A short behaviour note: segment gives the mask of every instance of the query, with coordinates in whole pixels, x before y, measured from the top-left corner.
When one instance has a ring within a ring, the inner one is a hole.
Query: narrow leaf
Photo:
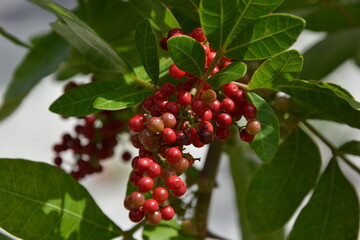
[[[154,83],[157,83],[159,76],[159,63],[158,42],[155,34],[153,31],[149,20],[146,19],[138,25],[135,34],[135,41],[136,47],[140,56],[140,59],[147,73]]]
[[[171,57],[178,68],[200,78],[204,77],[203,76],[205,64],[205,53],[203,48],[199,42],[194,39],[187,36],[174,36],[169,39],[167,43],[168,43],[169,52]]]
[[[249,186],[246,196],[246,206],[249,223],[253,231],[258,234],[264,234],[273,232],[285,225],[291,217],[309,191],[314,187],[318,176],[321,164],[321,159],[319,150],[317,146],[310,137],[301,130],[297,129],[282,143],[272,162],[261,166],[254,176]]]
[[[1,209],[0,214],[0,223],[1,227],[13,235],[23,239],[47,239],[51,240],[56,239],[111,239],[122,234],[122,232],[100,209],[85,188],[63,171],[56,167],[47,164],[20,159],[0,159],[0,174],[2,179],[0,182],[0,191],[1,195],[0,202]]]
[[[255,118],[257,120],[260,122],[262,127],[260,132],[256,136],[254,140],[250,144],[250,146],[262,161],[267,162],[271,161],[275,155],[277,151],[279,146],[280,136],[279,123],[276,115],[272,108],[266,101],[256,94],[250,92],[248,95],[251,101],[257,108],[258,112]]]
[[[351,142],[347,142],[338,148],[339,151],[348,154],[360,156],[360,142],[358,141],[349,141]]]
[[[60,37],[54,33],[49,33],[49,34],[39,37],[33,40],[33,46],[17,68],[12,79],[10,84],[6,90],[2,105],[0,109],[0,121],[4,119],[12,113],[20,104],[27,95],[44,77],[54,72],[62,61],[69,55],[70,49],[69,45]]]
[[[200,20],[208,39],[212,46],[217,50],[223,47],[226,48],[239,32],[244,29],[247,25],[261,16],[266,15],[273,11],[281,4],[283,0],[267,1],[269,0],[244,0],[240,1],[234,0],[222,0],[218,1],[206,0],[202,0],[200,4]]]
[[[86,84],[80,86],[70,90],[61,96],[56,100],[52,103],[49,109],[53,112],[59,114],[63,116],[83,116],[98,112],[99,110],[93,107],[93,103],[97,97],[106,92],[117,90],[126,89],[129,87],[120,82],[110,81],[100,81]]]
[[[257,60],[264,59],[283,51],[290,47],[296,40],[304,28],[305,26],[305,21],[299,17],[286,14],[274,14],[259,18],[254,22],[246,27],[242,32],[240,32],[226,50],[225,55],[230,58],[246,60]]]
[[[5,29],[0,26],[0,35],[1,35],[13,43],[19,46],[21,46],[27,48],[31,48],[31,46],[26,43],[23,42],[16,37],[9,33],[5,31]]]
[[[150,89],[140,89],[135,85],[128,85],[113,91],[106,92],[97,97],[93,104],[96,109],[107,110],[117,110],[127,108],[138,104],[142,102],[146,97],[150,96],[153,91]]]
[[[357,240],[359,231],[359,200],[354,188],[345,177],[338,166],[336,159],[332,159],[329,164],[319,182],[309,202],[301,211],[289,236],[289,240],[301,240],[305,239],[310,240]]]
[[[233,62],[228,66],[224,68],[211,77],[208,81],[208,83],[213,87],[211,88],[217,89],[221,86],[223,85],[239,79],[243,77],[246,73],[247,69],[247,65],[245,63],[241,62]]]
[[[298,75],[302,69],[303,59],[298,51],[294,50],[289,50],[276,55],[265,61],[255,72],[252,77],[251,81],[249,85],[249,89],[264,88],[272,81],[280,79],[292,79]]]

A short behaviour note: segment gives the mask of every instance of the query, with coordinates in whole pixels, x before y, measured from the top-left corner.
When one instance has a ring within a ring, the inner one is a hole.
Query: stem
[[[337,147],[336,147],[323,135],[318,131],[310,124],[305,121],[302,121],[305,126],[313,133],[322,141],[329,147],[332,152],[334,156],[338,156],[339,157],[350,167],[356,172],[360,175],[360,169],[347,158],[346,158],[344,154],[338,151]]]
[[[123,240],[131,240],[134,238],[132,237],[134,233],[140,229],[144,224],[145,221],[143,221],[137,224],[132,228],[127,231],[126,230],[123,234],[124,237]]]
[[[205,238],[208,232],[207,227],[208,213],[211,200],[212,191],[215,185],[215,180],[221,156],[222,142],[216,140],[211,143],[208,151],[205,164],[203,169],[200,174],[198,181],[199,190],[198,191],[198,198],[196,207],[195,212],[194,224],[196,225],[196,235],[202,239]]]
[[[132,74],[129,74],[129,77],[133,80],[134,80],[135,83],[145,88],[151,89],[155,89],[155,86],[152,84],[146,81],[142,80],[138,78]]]
[[[249,86],[245,84],[238,82],[231,82],[233,83],[239,87],[244,90],[249,91]]]

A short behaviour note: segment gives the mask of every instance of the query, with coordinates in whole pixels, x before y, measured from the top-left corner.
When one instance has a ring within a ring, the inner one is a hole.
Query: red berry
[[[151,160],[145,157],[141,158],[138,158],[138,159],[134,165],[134,167],[133,167],[135,171],[142,173],[144,173],[149,166],[151,162]]]
[[[245,129],[242,129],[239,134],[241,139],[242,140],[246,142],[249,142],[253,141],[253,140],[255,136],[253,135],[248,134]]]
[[[176,134],[174,130],[170,128],[165,128],[161,133],[161,138],[165,143],[170,144],[175,143],[176,141]]]
[[[168,102],[165,107],[165,111],[173,114],[176,115],[180,112],[180,107],[178,103],[174,102]]]
[[[128,197],[128,205],[129,205],[131,209],[138,209],[142,207],[145,201],[145,198],[143,194],[139,192],[135,191],[137,192],[132,192]]]
[[[205,106],[205,102],[201,99],[193,99],[195,100],[191,103],[191,107],[194,112],[199,114],[200,113],[205,110],[206,104]]]
[[[233,93],[239,90],[238,86],[236,84],[232,83],[229,83],[223,86],[224,90],[224,94],[228,97],[231,97]]]
[[[160,211],[156,211],[151,213],[146,213],[145,218],[146,222],[151,225],[155,225],[159,224],[162,219],[162,215],[161,215]]]
[[[218,127],[215,134],[217,139],[221,140],[222,141],[223,141],[229,138],[231,134],[230,128],[229,127],[221,128],[223,127]]]
[[[190,104],[192,99],[191,94],[189,92],[185,91],[180,91],[177,96],[177,102],[182,106],[186,106]]]
[[[216,114],[219,113],[221,109],[221,105],[220,101],[216,100],[212,103],[210,104],[208,104],[209,109],[214,113],[212,114]]]
[[[179,28],[174,28],[170,30],[169,30],[167,35],[167,39],[168,38],[172,37],[175,33],[179,33],[183,34],[183,30]]]
[[[207,55],[206,62],[208,66],[209,66],[214,59],[216,55],[216,52],[211,52]]]
[[[144,216],[144,211],[141,209],[137,209],[133,210],[130,210],[129,215],[129,219],[133,222],[139,222],[143,220]]]
[[[160,90],[161,94],[166,98],[172,96],[174,94],[175,90],[175,86],[173,84],[169,83],[165,83],[161,86]]]
[[[247,101],[246,95],[243,91],[239,89],[239,90],[236,91],[232,93],[231,98],[238,107],[242,107]]]
[[[135,171],[136,172],[131,173],[129,180],[135,187],[137,183],[143,176],[143,174]]]
[[[143,209],[145,212],[146,213],[153,212],[157,211],[159,206],[157,201],[153,199],[150,199],[146,200],[143,204]]]
[[[166,181],[166,186],[171,190],[177,190],[181,188],[184,184],[184,183],[180,177],[176,176],[170,176]]]
[[[169,74],[170,74],[172,78],[179,79],[183,78],[185,76],[185,72],[181,70],[174,64],[172,64],[169,68]]]
[[[147,128],[154,133],[156,133],[161,132],[164,128],[164,124],[161,118],[157,117],[151,117],[151,118],[147,120],[146,125]]]
[[[140,192],[146,192],[150,191],[153,187],[154,186],[154,182],[152,178],[148,177],[143,177],[139,179],[136,185],[138,188]]]
[[[182,157],[178,162],[172,165],[173,169],[180,175],[186,171],[189,167],[189,162],[186,158]]]
[[[161,115],[162,122],[163,121],[165,129],[166,128],[172,128],[176,125],[177,121],[175,116],[171,113],[168,112],[164,113]]]
[[[138,116],[135,116],[129,120],[128,126],[131,131],[135,132],[139,132],[144,128],[144,124],[142,118]]]
[[[251,135],[254,135],[260,132],[261,128],[261,126],[260,122],[255,119],[252,119],[248,121],[246,125],[246,129],[245,127],[247,133]]]
[[[172,194],[175,196],[179,197],[185,194],[185,193],[187,189],[186,185],[185,184],[183,185],[178,189],[176,190],[172,190]]]
[[[202,121],[199,125],[199,130],[202,131],[207,130],[213,132],[213,128],[214,129],[212,124],[208,121]]]
[[[227,113],[232,113],[234,110],[235,105],[232,99],[228,98],[226,98],[222,100],[221,103],[221,108]]]
[[[161,170],[161,169],[160,165],[154,162],[152,162],[152,164],[151,162],[146,170],[147,175],[152,178],[156,178],[160,176]]]
[[[208,130],[203,130],[205,131],[200,131],[199,136],[199,140],[205,144],[209,144],[210,143],[214,140],[214,136],[213,132]]]
[[[257,109],[254,105],[250,103],[247,103],[243,105],[242,109],[242,113],[245,118],[250,119],[251,119],[255,117],[257,113]]]
[[[226,113],[222,113],[218,115],[217,115],[215,120],[218,126],[221,127],[227,127],[231,125],[232,123],[232,119],[230,115]]]
[[[201,98],[206,104],[210,104],[214,102],[217,98],[217,95],[215,91],[211,89],[209,89],[205,91],[204,92],[201,96]]]
[[[62,163],[62,158],[58,156],[58,158],[57,156],[54,160],[55,165],[60,166]]]
[[[122,157],[124,161],[129,161],[131,158],[131,153],[129,151],[125,151],[122,155]]]
[[[139,138],[139,134],[135,134],[136,135],[132,135],[130,138],[130,140],[132,144],[135,148],[139,148],[138,149],[143,147],[143,146],[140,141]]]
[[[163,50],[167,51],[168,49],[167,42],[168,38],[167,37],[163,37],[160,42],[160,46]]]
[[[200,119],[203,121],[211,121],[211,120],[213,116],[213,114],[211,110],[209,109],[205,109],[204,111],[199,114]]]
[[[210,53],[210,47],[208,45],[202,44],[203,49],[204,47],[205,55],[206,55]]]
[[[161,211],[162,219],[165,220],[171,220],[174,216],[175,213],[173,208],[171,206],[167,206],[162,208],[161,207],[160,213]]]
[[[202,28],[201,27],[197,27],[193,29],[192,33],[192,37],[199,42],[203,42],[207,40],[206,39],[205,33],[204,33]]]
[[[171,164],[175,164],[177,162],[181,159],[182,155],[181,151],[177,148],[175,147],[171,147],[173,148],[169,148],[166,152],[166,157],[167,161]]]
[[[152,195],[153,199],[155,199],[159,204],[163,203],[167,200],[169,195],[168,196],[168,192],[165,188],[161,187],[156,187],[158,188],[155,188]]]
[[[165,181],[171,176],[176,176],[176,172],[172,169],[168,168],[163,168],[162,167],[161,172],[160,178],[164,181]]]

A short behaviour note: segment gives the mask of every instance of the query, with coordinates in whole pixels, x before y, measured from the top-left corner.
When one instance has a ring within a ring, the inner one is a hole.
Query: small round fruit
[[[152,178],[156,178],[160,176],[161,172],[161,168],[160,165],[154,162],[153,162],[149,164],[149,166],[146,170],[147,175]]]
[[[245,103],[242,107],[242,113],[245,118],[250,119],[254,118],[255,117],[257,113],[257,109],[253,104],[249,103]]]
[[[177,138],[176,139],[176,134],[174,130],[170,128],[164,128],[164,129],[161,133],[161,138],[165,143],[170,144],[175,143]]]
[[[179,79],[183,78],[185,75],[185,71],[180,70],[175,64],[172,64],[169,68],[169,73],[172,78]]]
[[[162,114],[161,117],[162,120],[165,128],[172,128],[176,125],[177,121],[175,116],[171,113],[170,112],[166,112]]]
[[[136,184],[136,185],[138,188],[140,192],[148,192],[153,188],[154,184],[154,182],[152,178],[148,177],[144,177],[140,178]]]
[[[225,113],[220,113],[222,114],[217,115],[215,120],[216,122],[219,127],[227,127],[231,125],[232,123],[232,119],[230,115]]]
[[[202,95],[201,94],[201,98],[206,104],[210,104],[212,103],[217,99],[217,95],[215,91],[211,89],[207,89],[209,90],[204,91]]]
[[[162,208],[161,207],[160,213],[161,211],[162,219],[165,220],[171,220],[174,216],[175,212],[173,208],[171,206],[167,206]]]
[[[176,176],[170,176],[166,181],[166,186],[171,190],[177,190],[181,188],[184,184],[184,183],[180,177]]]
[[[243,140],[245,142],[249,142],[253,141],[255,136],[253,135],[248,134],[246,131],[246,129],[242,129],[239,134],[239,135],[242,141]]]
[[[170,148],[166,151],[166,158],[167,160],[170,164],[174,164],[178,162],[182,158],[182,154],[180,150],[178,148],[174,147]]]
[[[143,204],[143,211],[144,209],[145,213],[153,212],[157,211],[159,206],[157,201],[153,199],[147,199]]]
[[[255,119],[252,119],[248,121],[246,125],[246,129],[245,127],[247,133],[251,135],[255,135],[260,132],[261,128],[261,123]]]
[[[129,215],[129,219],[133,222],[139,222],[143,220],[144,216],[144,211],[140,208],[141,209],[130,210]]]
[[[201,27],[197,27],[195,28],[194,28],[191,34],[193,38],[199,42],[205,42],[206,40],[206,36]]]
[[[182,157],[178,162],[172,165],[173,169],[180,175],[186,171],[189,167],[189,162],[186,158]]]
[[[223,141],[229,138],[231,134],[230,128],[228,127],[218,127],[216,130],[215,134],[217,139],[220,139],[218,140]]]
[[[189,92],[185,91],[180,91],[177,96],[177,102],[182,106],[186,106],[190,104],[192,99],[191,94]]]
[[[156,188],[155,188],[152,194],[153,199],[155,199],[159,204],[163,203],[168,199],[169,195],[167,190],[163,187],[158,187]]]
[[[151,117],[151,118],[147,120],[146,125],[147,128],[154,133],[156,133],[161,132],[164,128],[164,124],[161,118],[157,117]]]
[[[128,197],[129,197],[128,203],[132,210],[133,209],[138,209],[142,207],[145,201],[145,198],[143,194],[139,192],[135,191],[136,192],[132,192]]]
[[[162,215],[161,215],[160,211],[156,211],[151,213],[146,213],[145,215],[145,219],[148,224],[153,225],[158,225],[162,219]]]

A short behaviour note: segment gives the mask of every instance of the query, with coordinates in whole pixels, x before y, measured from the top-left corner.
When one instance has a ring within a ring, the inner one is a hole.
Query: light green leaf
[[[360,141],[349,141],[351,142],[347,142],[340,146],[338,149],[340,152],[348,154],[360,156]]]
[[[202,79],[204,73],[205,61],[205,53],[203,48],[199,42],[192,38],[187,36],[175,36],[170,38],[167,43],[170,55],[177,67],[182,70],[192,74]]]
[[[202,0],[200,4],[200,18],[201,24],[206,34],[208,40],[216,50],[222,48],[226,49],[227,47],[240,31],[244,30],[247,25],[261,16],[268,14],[277,8],[284,0],[276,0],[272,1],[264,0],[244,0],[240,1],[234,0],[221,0],[217,1],[209,0]]]
[[[262,161],[266,162],[270,162],[273,158],[277,151],[279,146],[280,137],[279,128],[279,123],[276,115],[272,108],[266,101],[256,94],[248,92],[248,95],[252,103],[256,106],[258,111],[255,119],[259,121],[262,127],[260,132],[256,136],[254,140],[250,144],[250,146]]]
[[[93,107],[93,103],[97,97],[106,92],[117,90],[128,89],[129,87],[120,82],[110,81],[99,81],[86,84],[80,86],[70,90],[61,96],[52,103],[49,109],[53,112],[59,114],[63,116],[83,116],[95,113],[99,111],[99,110]]]
[[[159,76],[159,63],[158,42],[155,34],[152,29],[149,19],[146,19],[138,25],[135,34],[135,41],[136,47],[140,56],[140,59],[147,73],[154,83],[157,83]]]
[[[1,227],[13,235],[23,239],[47,239],[51,240],[60,239],[86,239],[90,240],[107,239],[111,239],[122,234],[122,232],[100,209],[85,188],[59,168],[42,163],[19,159],[0,159],[0,173],[1,177],[0,186],[0,204],[1,208],[0,215],[0,223]]]
[[[26,43],[23,42],[16,37],[6,31],[5,30],[5,29],[0,26],[0,35],[1,35],[13,43],[19,46],[21,46],[27,48],[31,48],[31,46]]]
[[[261,17],[249,25],[241,32],[240,32],[226,50],[225,56],[230,58],[246,60],[257,60],[264,59],[283,51],[290,47],[296,40],[304,28],[305,26],[305,21],[299,17],[286,14],[273,14],[267,16]]]
[[[248,219],[251,227],[254,232],[260,235],[273,232],[284,226],[294,213],[304,198],[315,185],[320,170],[321,162],[321,158],[319,150],[315,142],[301,130],[297,129],[282,143],[273,160],[268,164],[263,164],[255,174],[249,186],[246,196],[246,207]]]
[[[341,171],[337,164],[336,159],[332,159],[321,178],[310,200],[300,213],[289,236],[289,240],[357,240],[359,231],[359,199],[353,186],[348,181]]]
[[[217,89],[221,86],[223,85],[239,79],[243,77],[245,74],[247,70],[247,66],[245,63],[241,62],[233,62],[228,66],[224,68],[211,77],[208,81],[208,82],[212,87],[213,89]]]
[[[62,61],[69,55],[70,47],[64,40],[54,33],[49,33],[49,34],[39,37],[33,40],[33,46],[17,68],[9,86],[8,86],[3,99],[3,103],[0,109],[0,121],[4,119],[12,113],[20,104],[27,95],[44,77],[54,72]]]
[[[113,91],[105,92],[96,98],[93,105],[96,109],[107,110],[117,110],[127,108],[135,105],[141,103],[144,99],[152,94],[153,90],[149,89],[140,89],[135,85],[128,85]]]
[[[173,220],[169,221],[162,221],[159,225],[155,226],[147,225],[145,226],[143,231],[143,235],[142,235],[144,240],[167,240],[171,239],[184,240],[196,240],[197,238],[189,236],[183,234],[181,230],[181,226],[178,224]]]
[[[249,84],[249,89],[263,88],[267,88],[267,85],[272,81],[282,79],[292,79],[298,75],[302,68],[303,59],[298,51],[294,50],[289,50],[276,55],[267,60],[255,71]]]

